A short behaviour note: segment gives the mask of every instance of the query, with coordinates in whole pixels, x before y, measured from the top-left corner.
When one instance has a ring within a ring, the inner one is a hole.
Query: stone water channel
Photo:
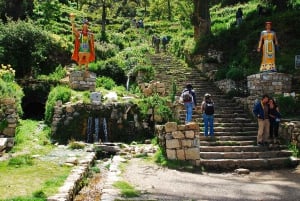
[[[103,143],[99,144],[84,143],[86,148],[77,150],[71,150],[66,146],[60,145],[47,156],[42,159],[49,160],[73,166],[71,173],[66,180],[63,186],[60,188],[58,193],[48,198],[47,201],[67,201],[71,200],[78,201],[108,201],[122,198],[118,189],[112,186],[117,181],[122,180],[119,167],[121,163],[123,163],[132,158],[136,155],[143,154],[147,155],[155,153],[157,151],[157,147],[151,144],[150,145],[150,140],[146,140],[144,145],[129,145],[121,143]],[[94,168],[100,171],[93,171]],[[95,150],[101,150],[100,152]]]

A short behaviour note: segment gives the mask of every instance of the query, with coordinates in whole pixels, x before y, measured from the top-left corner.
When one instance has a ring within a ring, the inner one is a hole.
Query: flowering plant
[[[0,78],[6,82],[13,82],[15,77],[15,70],[14,70],[9,63],[7,66],[3,64],[1,64],[0,73]]]

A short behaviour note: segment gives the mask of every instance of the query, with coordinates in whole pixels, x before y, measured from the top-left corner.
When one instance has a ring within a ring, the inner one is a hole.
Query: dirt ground
[[[122,174],[122,178],[143,193],[140,197],[127,200],[137,200],[184,201],[203,201],[207,200],[224,201],[230,200],[237,201],[274,201],[278,200],[289,201],[300,201],[300,166],[295,169],[273,170],[253,172],[249,174],[225,173],[192,173],[164,168],[138,158],[132,158],[128,163]]]

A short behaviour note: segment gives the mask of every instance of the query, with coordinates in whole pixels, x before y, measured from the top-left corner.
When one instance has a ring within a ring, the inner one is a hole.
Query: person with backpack
[[[201,106],[201,110],[203,114],[204,126],[204,134],[206,137],[209,136],[214,137],[214,103],[212,99],[211,98],[211,94],[207,93],[204,96],[203,102],[202,102]]]
[[[197,106],[196,96],[192,86],[191,84],[187,84],[185,89],[182,91],[181,95],[181,99],[184,104],[186,111],[186,116],[185,123],[188,123],[192,121],[192,118],[193,108]]]

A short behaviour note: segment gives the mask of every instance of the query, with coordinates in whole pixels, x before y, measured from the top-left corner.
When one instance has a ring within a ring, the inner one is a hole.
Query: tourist
[[[257,119],[258,123],[257,143],[258,146],[268,145],[269,132],[270,126],[269,115],[269,109],[268,105],[269,97],[268,95],[263,95],[261,99],[261,101],[257,101],[254,106],[253,111],[254,114]]]
[[[243,13],[241,8],[238,8],[237,12],[236,13],[236,25],[238,26],[242,23]]]
[[[201,105],[201,110],[203,115],[204,127],[204,134],[205,136],[209,136],[214,137],[214,103],[212,99],[210,94],[209,93],[205,93],[203,101]]]
[[[191,84],[187,84],[185,89],[182,91],[181,95],[181,99],[184,104],[186,111],[186,116],[185,123],[188,123],[192,121],[192,119],[193,107],[194,109],[197,105],[195,92]]]

